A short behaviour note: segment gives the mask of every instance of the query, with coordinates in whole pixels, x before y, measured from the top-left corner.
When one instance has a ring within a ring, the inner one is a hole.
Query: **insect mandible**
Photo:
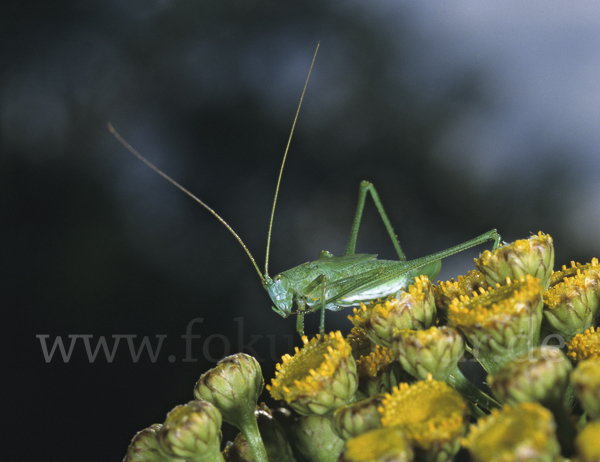
[[[441,269],[441,259],[488,241],[494,241],[494,251],[500,244],[500,235],[493,229],[471,240],[428,256],[407,261],[373,184],[366,181],[360,182],[359,197],[349,241],[343,256],[335,256],[326,251],[321,251],[317,260],[305,263],[271,277],[268,273],[268,265],[272,226],[280,183],[291,140],[309,79],[319,47],[317,45],[296,113],[279,173],[269,226],[264,277],[250,252],[239,236],[213,209],[146,159],[119,135],[109,122],[108,127],[112,134],[132,153],[160,175],[196,201],[216,217],[235,237],[247,253],[274,304],[273,311],[282,316],[297,315],[297,330],[302,336],[304,332],[303,315],[320,310],[320,332],[324,333],[325,309],[336,311],[346,307],[357,306],[361,303],[396,294],[413,283],[415,277],[425,275],[430,279],[435,278]],[[378,260],[376,254],[355,254],[355,248],[367,194],[370,193],[400,260]],[[293,311],[294,303],[298,309]]]

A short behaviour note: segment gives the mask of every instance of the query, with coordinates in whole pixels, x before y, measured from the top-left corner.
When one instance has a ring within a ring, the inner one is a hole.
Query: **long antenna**
[[[170,177],[149,161],[130,145],[114,128],[111,123],[108,123],[108,128],[110,131],[121,144],[153,170],[161,176],[193,199],[216,217],[234,236],[245,250],[251,260],[261,279],[264,283],[264,279],[255,261],[250,252],[239,236],[235,232],[216,212],[188,190]]]
[[[272,212],[269,225],[265,264],[265,276],[268,277],[268,266],[270,250],[271,235],[274,215],[280,184],[285,163],[296,124],[302,103],[303,99],[312,70],[320,44],[320,41],[317,45],[311,64],[309,71],[302,93],[292,127],[283,158],[277,183],[275,195],[273,203]]]

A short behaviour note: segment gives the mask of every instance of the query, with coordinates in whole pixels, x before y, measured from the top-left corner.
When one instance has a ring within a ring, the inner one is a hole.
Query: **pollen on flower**
[[[349,315],[348,318],[355,326],[362,329],[366,328],[369,322],[369,318],[376,314],[382,318],[387,319],[390,310],[392,306],[390,298],[383,303],[379,302],[372,302],[368,306],[363,303],[361,303],[359,308],[354,308],[353,312],[355,316]]]
[[[449,308],[449,317],[450,323],[457,326],[495,324],[497,315],[529,315],[537,306],[541,300],[542,289],[537,278],[527,275],[526,277],[522,277],[517,281],[513,281],[507,276],[504,287],[497,284],[495,288],[484,289],[480,287],[480,294],[474,293],[472,297],[462,296],[458,299],[454,299]]]
[[[562,265],[561,271],[553,271],[551,275],[550,282],[550,288],[566,278],[571,277],[575,275],[579,272],[583,272],[591,270],[594,271],[599,271],[600,267],[599,262],[597,258],[593,258],[590,263],[583,265],[574,261],[570,262],[571,266]]]
[[[439,282],[437,286],[434,286],[434,292],[436,303],[438,308],[448,306],[454,298],[458,298],[462,295],[468,295],[481,289],[484,289],[490,287],[481,271],[473,270],[468,272],[466,276],[458,275],[458,280],[450,279],[449,281]]]
[[[582,265],[572,262],[571,268],[565,268],[561,271],[552,275],[550,288],[544,294],[544,301],[545,305],[543,314],[546,322],[554,333],[561,335],[567,341],[577,334],[581,333],[586,329],[597,324],[600,314],[600,266],[595,258],[590,264]]]
[[[556,280],[544,294],[544,302],[552,309],[571,299],[578,297],[583,293],[592,292],[592,296],[596,299],[596,291],[600,285],[600,267],[594,259],[596,264],[590,264],[583,266],[574,266],[568,270],[562,271],[558,273],[562,278]]]
[[[408,288],[408,293],[413,297],[419,302],[423,301],[432,287],[432,284],[426,275],[415,277],[415,283]]]
[[[568,270],[558,273],[563,277],[555,282],[544,294],[544,301],[551,309],[570,299],[577,297],[582,293],[592,291],[594,297],[596,291],[600,283],[600,266],[590,264],[585,266],[573,267],[570,269],[575,271]],[[565,275],[570,273],[570,277]]]
[[[353,327],[350,333],[346,337],[346,342],[351,346],[354,359],[357,360],[362,356],[368,356],[372,352],[375,345],[369,338],[365,330],[357,327]]]
[[[567,356],[576,362],[588,359],[596,358],[600,357],[600,329],[596,329],[592,327],[579,334],[575,335],[568,344],[568,351]]]
[[[379,346],[376,347],[375,351],[366,356],[361,356],[356,362],[357,368],[357,372],[360,377],[368,376],[372,377],[376,377],[381,370],[388,368],[395,358],[391,350],[387,348]]]

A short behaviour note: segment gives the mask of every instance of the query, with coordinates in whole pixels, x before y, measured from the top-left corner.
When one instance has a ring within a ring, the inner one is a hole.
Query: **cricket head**
[[[267,274],[263,281],[263,285],[275,305],[272,309],[281,316],[285,318],[291,314],[293,305],[294,292],[290,284],[289,278],[283,274],[279,274],[271,279]]]

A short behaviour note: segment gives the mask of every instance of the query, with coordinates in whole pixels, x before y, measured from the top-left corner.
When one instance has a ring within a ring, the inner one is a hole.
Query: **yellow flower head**
[[[459,299],[454,299],[449,310],[449,324],[459,329],[478,352],[478,359],[489,372],[495,371],[513,358],[521,356],[532,343],[537,345],[541,321],[542,289],[537,278],[527,275],[514,282],[507,278],[507,283],[503,287],[496,283],[496,288],[487,290],[480,289],[480,293],[469,297],[463,296]]]
[[[402,430],[395,427],[384,427],[369,431],[347,441],[346,445],[340,457],[339,461],[344,462],[383,462],[392,461],[397,462],[412,461],[414,456],[413,451],[406,439]]]
[[[479,288],[488,289],[489,285],[486,280],[484,274],[479,271],[473,270],[468,272],[466,276],[458,275],[458,280],[450,279],[449,281],[439,282],[437,286],[434,286],[434,293],[437,309],[447,312],[449,306],[454,298],[458,298],[462,295],[466,296],[470,295],[474,292],[479,292]]]
[[[356,361],[357,370],[359,381],[359,390],[367,396],[371,396],[377,393],[389,392],[400,383],[401,379],[404,374],[398,362],[397,363],[391,350],[384,347],[376,346],[376,350],[368,355],[362,356]]]
[[[364,330],[358,327],[353,327],[350,333],[346,337],[346,342],[351,346],[352,350],[352,354],[355,360],[357,360],[362,356],[367,356],[374,350],[377,345],[372,342],[369,338]]]
[[[596,329],[592,327],[579,334],[575,335],[568,343],[568,351],[567,356],[575,362],[578,362],[587,359],[596,358],[600,357],[600,329]]]
[[[356,361],[357,371],[359,376],[371,377],[375,378],[383,371],[389,368],[390,365],[395,359],[390,349],[378,346],[377,345],[375,351],[366,356],[362,356]]]
[[[491,285],[498,283],[503,284],[507,277],[518,279],[529,274],[539,279],[543,287],[548,287],[554,263],[554,251],[552,238],[541,231],[527,239],[518,240],[510,244],[501,246],[492,252],[485,250],[479,259],[475,259],[476,268],[485,274],[487,282]]]
[[[435,381],[429,376],[427,381],[420,381],[410,385],[403,383],[390,394],[386,395],[379,410],[383,416],[381,420],[383,427],[394,426],[400,427],[415,446],[426,451],[444,445],[450,444],[458,451],[459,439],[465,432],[469,416],[469,409],[467,404],[458,392],[453,389],[444,382]]]
[[[571,268],[564,266],[562,271],[552,274],[551,286],[544,294],[544,317],[551,330],[563,336],[567,341],[577,334],[594,325],[598,320],[600,313],[600,267],[597,259],[593,259],[591,263],[584,265],[572,263]]]
[[[267,388],[275,400],[283,399],[297,412],[302,415],[323,415],[348,402],[354,394],[357,388],[357,379],[356,366],[350,346],[339,331],[325,335],[318,335],[309,341],[306,336],[301,337],[304,343],[303,349],[296,348],[296,352],[293,357],[287,354],[282,357],[282,363],[276,365],[275,377]]]
[[[500,411],[494,408],[491,415],[478,420],[477,425],[472,425],[468,436],[463,440],[463,444],[468,448],[475,462],[516,462],[524,460],[545,460],[552,461],[559,453],[560,447],[555,435],[555,425],[552,415],[549,410],[536,403],[525,403],[512,407],[507,405]]]
[[[597,258],[593,258],[591,262],[586,264],[576,263],[575,261],[571,261],[571,266],[569,267],[563,265],[560,271],[553,271],[551,274],[550,283],[550,287],[552,287],[566,278],[568,278],[589,270],[600,270],[599,262]]]
[[[600,460],[600,446],[598,443],[598,435],[600,435],[600,421],[594,421],[588,423],[578,435],[575,444],[577,449],[578,459],[576,460],[583,462],[591,462]]]
[[[414,329],[425,329],[434,324],[436,316],[436,310],[432,284],[426,276],[415,277],[415,284],[409,286],[408,291],[402,291],[399,298],[389,298],[385,301],[378,300],[354,309],[354,315],[347,316],[354,325],[364,330],[374,343],[389,348],[395,330],[407,328]]]

